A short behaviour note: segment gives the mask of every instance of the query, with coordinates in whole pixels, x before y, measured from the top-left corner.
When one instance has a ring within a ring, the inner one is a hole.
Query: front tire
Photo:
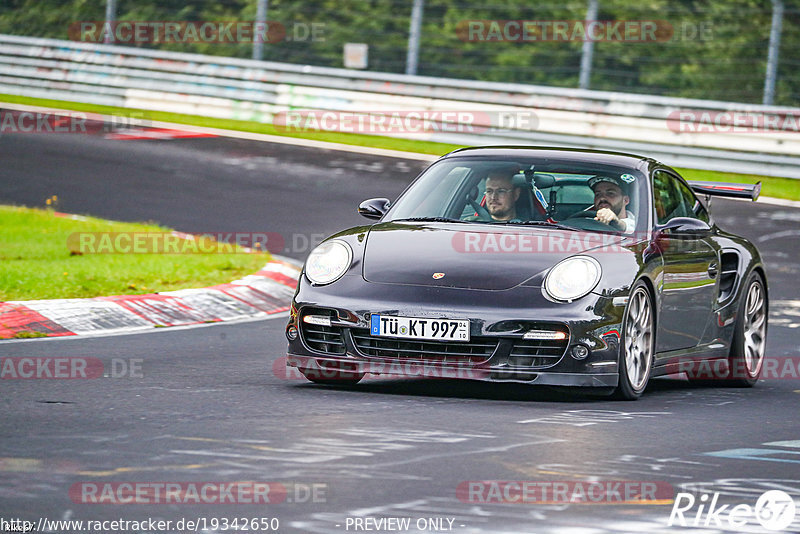
[[[644,282],[640,281],[633,286],[624,316],[619,361],[619,383],[614,393],[614,397],[621,400],[635,400],[639,398],[646,388],[651,374],[655,343],[654,312],[653,301],[649,291]]]

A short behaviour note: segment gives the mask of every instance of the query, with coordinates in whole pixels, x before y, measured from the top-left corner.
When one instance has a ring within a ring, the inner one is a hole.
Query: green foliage
[[[772,8],[768,0],[599,0],[598,20],[661,21],[674,31],[670,39],[660,42],[595,42],[591,87],[595,89],[757,103],[762,100]],[[425,0],[418,74],[423,75],[568,87],[577,87],[582,41],[537,41],[533,42],[465,41],[460,39],[458,29],[468,20],[497,20],[576,21],[585,18],[587,0],[573,0],[536,2],[497,0]],[[268,18],[285,26],[287,39],[265,46],[265,60],[334,67],[343,67],[343,45],[349,41],[369,44],[369,70],[404,73],[412,2],[405,0],[270,0]],[[104,20],[105,0],[5,0],[0,7],[0,33],[66,38],[70,22]],[[132,21],[253,21],[257,0],[180,1],[176,0],[118,0],[118,19]],[[785,0],[776,100],[777,105],[796,106],[800,98],[800,78],[794,53],[800,46],[800,0]],[[159,48],[235,57],[251,57],[251,43],[161,43]],[[313,24],[318,26],[317,39],[305,38]]]

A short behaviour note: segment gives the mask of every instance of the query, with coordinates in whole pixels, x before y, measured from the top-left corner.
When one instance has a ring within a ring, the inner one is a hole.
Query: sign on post
[[[344,67],[354,69],[366,69],[368,64],[368,45],[364,43],[345,43],[344,48]]]

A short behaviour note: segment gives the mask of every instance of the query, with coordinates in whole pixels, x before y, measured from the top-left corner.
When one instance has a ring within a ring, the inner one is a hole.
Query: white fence
[[[367,129],[360,132],[470,145],[531,144],[622,150],[649,156],[677,166],[800,178],[800,109],[549,87],[434,78],[317,67],[5,35],[0,35],[0,93],[226,118],[283,124],[289,110],[313,110],[407,116],[414,113],[463,112],[471,117],[469,124],[455,123],[423,131]]]

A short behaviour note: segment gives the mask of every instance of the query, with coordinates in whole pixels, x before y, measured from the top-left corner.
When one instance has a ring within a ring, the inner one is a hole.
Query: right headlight
[[[602,270],[600,264],[594,258],[587,256],[572,256],[556,264],[547,274],[544,285],[546,293],[552,298],[556,300],[570,302],[586,295],[595,288],[600,279]]]
[[[350,247],[346,242],[334,239],[323,243],[316,247],[309,255],[305,265],[305,274],[312,283],[320,285],[329,284],[339,279],[347,270],[350,266],[352,259],[352,251]]]

